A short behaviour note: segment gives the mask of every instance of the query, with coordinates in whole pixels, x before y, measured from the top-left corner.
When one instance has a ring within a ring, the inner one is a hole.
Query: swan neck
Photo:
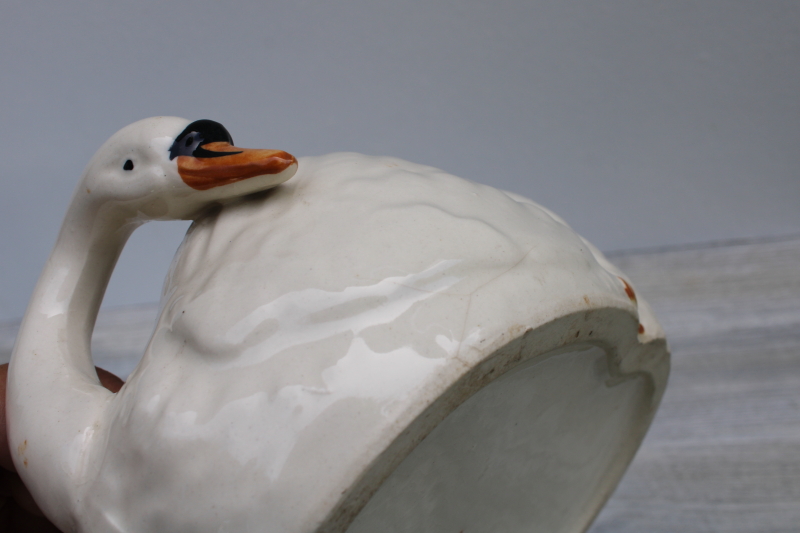
[[[73,199],[52,252],[40,277],[20,328],[9,368],[6,408],[10,447],[17,470],[34,497],[43,504],[42,510],[54,521],[57,516],[67,521],[56,525],[71,531],[69,516],[76,516],[81,502],[77,489],[93,476],[91,462],[87,459],[107,429],[104,423],[107,408],[114,395],[100,385],[93,365],[90,348],[91,335],[102,299],[118,257],[129,236],[139,224],[135,218],[120,216],[118,206],[93,202],[77,195]]]
[[[94,372],[90,351],[91,336],[100,306],[115,265],[124,246],[137,224],[114,215],[109,209],[86,202],[73,202],[67,213],[56,243],[43,271],[25,317],[25,321],[59,323],[59,345],[66,339],[72,362],[82,367],[93,378]]]

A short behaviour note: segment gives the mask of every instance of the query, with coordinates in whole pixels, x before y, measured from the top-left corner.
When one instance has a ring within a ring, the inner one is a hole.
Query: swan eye
[[[190,136],[186,139],[185,143],[185,147],[189,147],[193,144],[194,140],[192,136]]]
[[[133,170],[134,166],[132,160],[128,159],[125,163],[123,167],[123,168],[125,171],[129,171]]]

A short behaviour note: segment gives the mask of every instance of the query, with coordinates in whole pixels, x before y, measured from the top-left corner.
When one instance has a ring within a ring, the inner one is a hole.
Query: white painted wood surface
[[[739,533],[800,532],[800,237],[766,241],[743,242],[665,250],[610,254],[610,259],[632,278],[638,292],[648,299],[665,328],[673,355],[672,375],[658,416],[624,479],[592,527],[589,533],[663,533],[690,532]],[[102,311],[92,343],[96,363],[124,377],[133,369],[147,342],[158,309],[153,304]],[[0,324],[0,362],[8,361],[18,323]]]

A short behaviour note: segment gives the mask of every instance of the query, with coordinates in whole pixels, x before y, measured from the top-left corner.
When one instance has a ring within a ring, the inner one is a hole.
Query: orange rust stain
[[[588,305],[590,305],[590,301],[588,297],[589,296],[584,295],[583,298],[584,302]]]
[[[627,281],[621,277],[618,278],[623,282],[625,289],[625,291],[628,296],[633,302],[637,302],[637,298],[635,293],[634,291]]]
[[[20,445],[18,447],[18,452],[21,456],[26,451],[27,445],[27,440],[23,440],[25,441]]]
[[[297,162],[293,155],[279,150],[242,149],[223,142],[215,142],[202,146],[207,150],[220,153],[231,152],[231,155],[217,157],[199,158],[191,156],[178,156],[177,161],[179,173],[186,184],[197,190],[205,190],[243,180],[257,176],[280,173]]]
[[[640,323],[638,327],[638,333],[640,334],[644,334],[645,330],[644,326]]]
[[[27,459],[24,459],[23,463],[26,468],[28,466],[28,462]]]

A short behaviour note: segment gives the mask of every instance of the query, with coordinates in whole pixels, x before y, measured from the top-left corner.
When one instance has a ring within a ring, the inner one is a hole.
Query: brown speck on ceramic
[[[644,334],[645,330],[644,326],[640,323],[638,327],[638,333],[640,334]]]
[[[27,448],[27,440],[24,440],[22,444],[19,445],[17,449],[19,454],[19,455],[23,456],[23,464],[27,469],[28,463],[27,457],[24,456],[24,455]]]
[[[628,296],[633,302],[637,302],[637,299],[634,291],[627,281],[621,277],[618,278],[623,282],[625,289],[625,291]]]

